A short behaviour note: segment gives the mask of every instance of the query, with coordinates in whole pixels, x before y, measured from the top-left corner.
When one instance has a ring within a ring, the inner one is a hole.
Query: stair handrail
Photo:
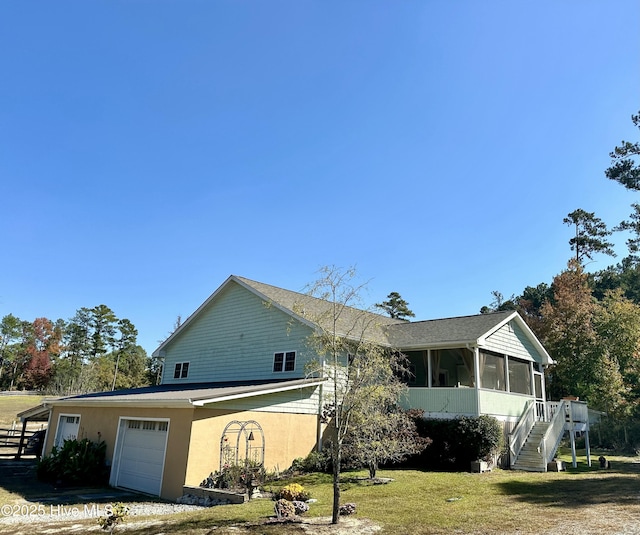
[[[526,405],[520,418],[515,428],[509,435],[510,467],[513,468],[515,462],[536,420],[535,413],[535,405],[534,400],[529,400]]]
[[[564,433],[566,420],[567,408],[567,402],[563,399],[552,417],[549,426],[542,438],[540,443],[539,450],[542,454],[545,464],[545,465],[553,460],[560,442]]]

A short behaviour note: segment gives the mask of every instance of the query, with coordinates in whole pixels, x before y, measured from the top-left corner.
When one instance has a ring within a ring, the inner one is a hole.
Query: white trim
[[[174,380],[184,380],[188,379],[190,370],[191,370],[191,366],[190,361],[182,361],[174,363],[172,378]],[[186,376],[182,376],[185,363],[187,366],[187,372]],[[176,378],[176,367],[179,366],[179,374]]]
[[[284,373],[288,373],[295,372],[296,368],[296,364],[298,353],[296,350],[288,350],[284,351],[273,351],[273,358],[272,373],[278,373],[276,374]],[[282,369],[280,370],[275,370],[275,357],[279,354],[283,354]],[[293,363],[294,366],[292,370],[286,370],[287,354],[291,354],[292,352],[294,356]]]
[[[202,407],[209,404],[256,396],[276,393],[316,386],[323,384],[326,380],[323,378],[316,381],[300,385],[291,385],[284,387],[277,387],[269,389],[257,391],[240,393],[214,398],[192,401],[192,405],[196,407]]]

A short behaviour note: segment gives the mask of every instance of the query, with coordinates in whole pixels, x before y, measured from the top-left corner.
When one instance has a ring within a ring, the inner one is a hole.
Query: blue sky
[[[366,302],[373,303],[398,290],[420,319],[472,314],[491,301],[492,289],[508,296],[551,279],[567,265],[571,230],[561,220],[577,207],[594,212],[612,227],[628,215],[638,197],[603,177],[611,149],[623,139],[639,139],[629,117],[640,109],[640,4],[636,1],[415,1],[194,0],[8,1],[0,3],[0,158],[2,250],[0,265],[0,316],[70,318],[78,308],[105,304],[138,327],[140,344],[150,353],[168,333],[177,316],[188,317],[231,273],[299,291],[326,265],[356,266],[361,279],[369,281]],[[602,269],[614,261],[599,257],[589,268]],[[617,237],[619,255],[625,255],[624,236]]]

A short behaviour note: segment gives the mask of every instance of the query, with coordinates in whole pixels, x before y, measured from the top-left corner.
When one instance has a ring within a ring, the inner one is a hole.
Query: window
[[[189,367],[189,363],[187,362],[183,362],[185,363],[178,363],[175,365],[174,374],[174,379],[187,378],[188,374]]]
[[[288,352],[278,352],[274,354],[274,363],[273,370],[274,372],[291,371],[295,371],[295,361],[296,351],[290,351]]]

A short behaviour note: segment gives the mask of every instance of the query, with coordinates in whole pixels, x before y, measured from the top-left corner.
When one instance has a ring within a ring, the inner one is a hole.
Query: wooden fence
[[[16,426],[15,421],[11,428],[0,428],[0,458],[20,458],[21,456],[38,455],[28,448],[33,444],[29,442],[36,434],[46,429],[46,425],[40,422],[31,422],[24,431],[24,437],[22,434],[22,425]]]

